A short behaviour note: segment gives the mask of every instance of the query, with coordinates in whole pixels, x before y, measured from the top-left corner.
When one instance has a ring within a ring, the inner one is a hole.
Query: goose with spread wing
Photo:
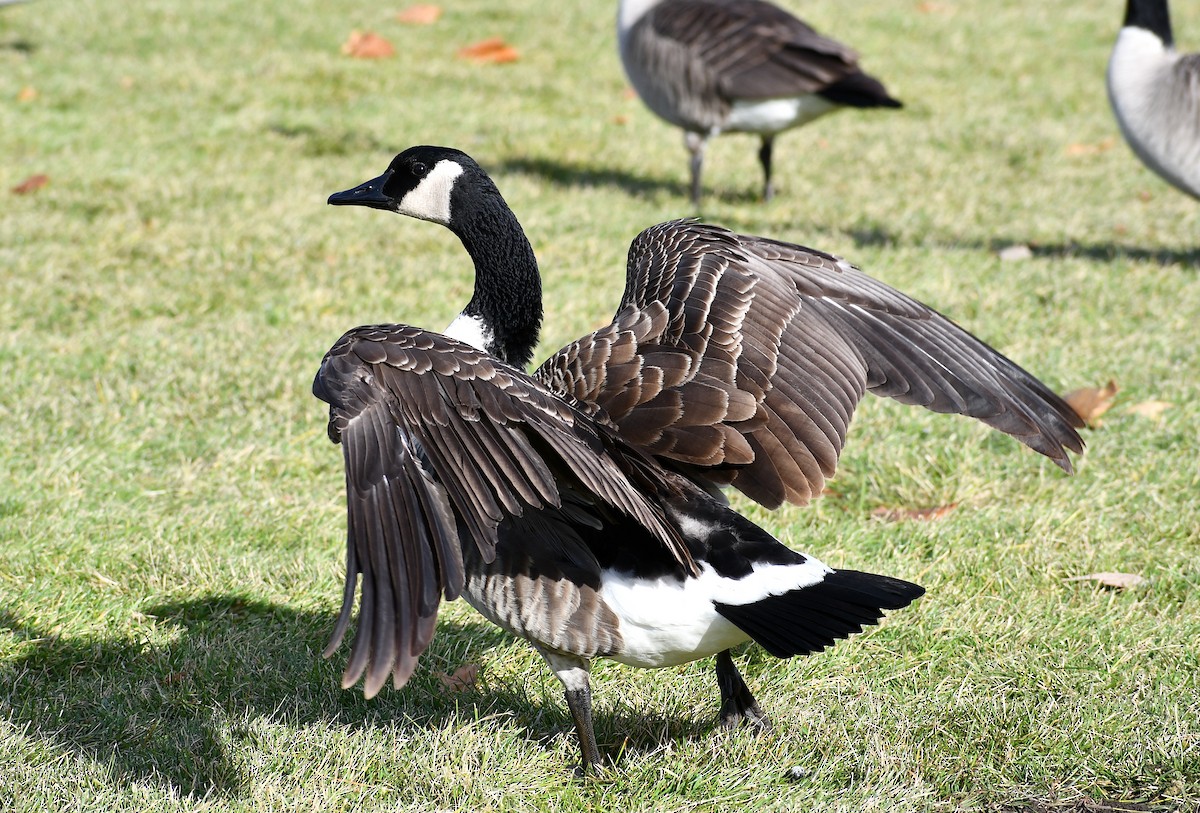
[[[323,358],[313,392],[329,405],[329,437],[344,448],[348,513],[347,571],[343,608],[326,654],[333,653],[347,631],[359,595],[358,621],[343,682],[376,694],[389,678],[403,686],[432,637],[440,600],[462,596],[492,622],[533,644],[562,683],[579,737],[583,771],[600,759],[591,716],[590,663],[600,656],[638,667],[663,667],[715,655],[721,723],[770,725],[732,660],[730,649],[751,639],[781,659],[821,650],[917,599],[923,588],[897,578],[829,567],[790,548],[728,506],[719,489],[730,485],[766,506],[807,502],[834,471],[853,410],[866,391],[934,409],[977,417],[1070,469],[1067,451],[1081,451],[1077,414],[1037,379],[942,316],[827,253],[688,221],[666,222],[643,231],[629,248],[626,289],[612,322],[559,350],[526,375],[543,316],[538,262],[521,227],[489,176],[466,153],[424,145],[401,152],[380,177],[330,197],[329,203],[382,209],[442,224],[457,234],[476,266],[473,296],[444,334],[404,325],[367,326],[348,331]]]

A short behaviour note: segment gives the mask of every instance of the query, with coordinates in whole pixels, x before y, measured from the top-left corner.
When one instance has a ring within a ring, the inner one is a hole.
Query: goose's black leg
[[[745,683],[732,659],[729,650],[724,650],[716,655],[716,676],[721,695],[720,721],[723,726],[730,728],[735,727],[745,722],[765,732],[773,729],[769,718],[761,709]]]
[[[774,191],[771,179],[771,166],[774,134],[762,136],[761,146],[759,152],[759,159],[763,168],[764,176],[764,199],[768,201],[773,198]]]
[[[546,651],[539,649],[565,689],[565,698],[575,724],[581,751],[581,763],[577,771],[578,775],[586,775],[593,765],[599,765],[600,755],[595,736],[592,717],[592,704],[589,675],[590,671],[590,664],[585,658]]]
[[[685,135],[685,144],[690,154],[691,198],[694,205],[699,207],[701,196],[701,180],[703,159],[707,138],[703,134],[687,131]]]

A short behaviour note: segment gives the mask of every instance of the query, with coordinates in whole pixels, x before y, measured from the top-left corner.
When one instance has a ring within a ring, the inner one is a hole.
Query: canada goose
[[[1181,55],[1176,52],[1172,35],[1167,0],[1128,0],[1123,26],[1118,35],[1108,63],[1107,88],[1110,102],[1124,138],[1142,162],[1169,183],[1193,197],[1200,198],[1200,54]]]
[[[351,329],[325,354],[312,391],[330,406],[329,437],[344,450],[348,509],[347,572],[342,610],[325,655],[333,654],[347,630],[357,589],[361,591],[358,625],[342,685],[364,681],[370,697],[392,676],[397,688],[407,681],[432,636],[440,599],[462,596],[488,619],[537,648],[562,683],[581,745],[582,771],[600,759],[591,721],[590,661],[603,656],[638,667],[661,667],[715,655],[722,724],[770,725],[731,659],[729,648],[752,639],[778,658],[819,651],[922,595],[922,587],[886,576],[828,568],[813,557],[792,551],[728,506],[718,488],[730,484],[766,506],[806,502],[833,472],[855,404],[867,390],[932,409],[975,416],[1071,469],[1066,450],[1082,450],[1076,413],[1038,380],[937,313],[825,253],[689,221],[664,222],[641,233],[630,247],[625,294],[612,323],[564,347],[525,375],[543,316],[539,270],[522,228],[488,175],[466,153],[423,145],[400,153],[381,176],[328,198],[331,204],[369,206],[439,223],[457,234],[476,265],[474,295],[444,335],[403,324]]]
[[[620,0],[618,15],[618,44],[625,73],[642,100],[654,113],[685,131],[685,144],[690,153],[692,203],[700,205],[703,154],[708,139],[723,132],[757,133],[762,137],[759,157],[764,173],[763,197],[770,201],[774,192],[771,176],[772,146],[776,135],[841,107],[901,107],[878,80],[858,69],[858,56],[851,48],[823,36],[786,11],[763,0]]]

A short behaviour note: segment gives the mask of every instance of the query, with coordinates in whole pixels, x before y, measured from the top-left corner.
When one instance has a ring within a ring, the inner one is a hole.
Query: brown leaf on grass
[[[451,676],[441,672],[434,672],[435,677],[441,682],[443,693],[448,694],[466,691],[474,688],[480,666],[473,663],[469,663],[457,668]]]
[[[1110,379],[1104,387],[1083,387],[1066,393],[1063,398],[1089,427],[1095,427],[1100,425],[1099,417],[1110,408],[1119,389],[1115,381]]]
[[[1077,156],[1094,155],[1102,153],[1112,149],[1116,142],[1115,137],[1108,137],[1095,144],[1079,143],[1073,143],[1067,146],[1065,151],[1068,156]]]
[[[958,502],[927,508],[890,508],[882,506],[871,510],[871,516],[875,518],[890,522],[897,522],[907,520],[929,521],[943,518],[956,509]]]
[[[1167,409],[1171,408],[1175,405],[1171,402],[1155,400],[1147,400],[1131,406],[1125,410],[1127,414],[1132,414],[1140,417],[1152,420],[1158,420]]]
[[[1100,572],[1081,576],[1069,577],[1065,581],[1093,581],[1102,586],[1114,589],[1122,589],[1136,587],[1145,583],[1146,579],[1141,575],[1117,572]]]
[[[33,86],[25,86],[17,93],[17,100],[20,102],[29,102],[35,100],[38,96],[38,91]]]
[[[918,3],[916,7],[918,12],[923,14],[942,13],[949,10],[945,4],[928,0]]]
[[[520,58],[519,52],[505,42],[502,38],[494,37],[460,48],[457,53],[459,57],[470,61],[482,63],[504,63],[516,61]]]
[[[341,47],[342,53],[354,58],[365,59],[373,59],[388,58],[395,55],[394,47],[388,40],[372,32],[364,32],[353,30],[346,41]]]
[[[14,194],[21,195],[29,194],[45,186],[49,181],[49,177],[44,174],[36,174],[27,178],[16,186],[12,187],[10,191]]]
[[[429,25],[435,23],[442,16],[442,9],[439,5],[427,4],[415,4],[396,14],[396,18],[398,22],[411,25]]]

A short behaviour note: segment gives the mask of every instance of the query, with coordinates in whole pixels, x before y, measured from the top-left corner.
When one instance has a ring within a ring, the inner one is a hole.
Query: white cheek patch
[[[451,215],[451,194],[455,181],[464,171],[461,164],[447,159],[438,162],[419,184],[405,195],[399,202],[397,211],[401,214],[449,226]]]

